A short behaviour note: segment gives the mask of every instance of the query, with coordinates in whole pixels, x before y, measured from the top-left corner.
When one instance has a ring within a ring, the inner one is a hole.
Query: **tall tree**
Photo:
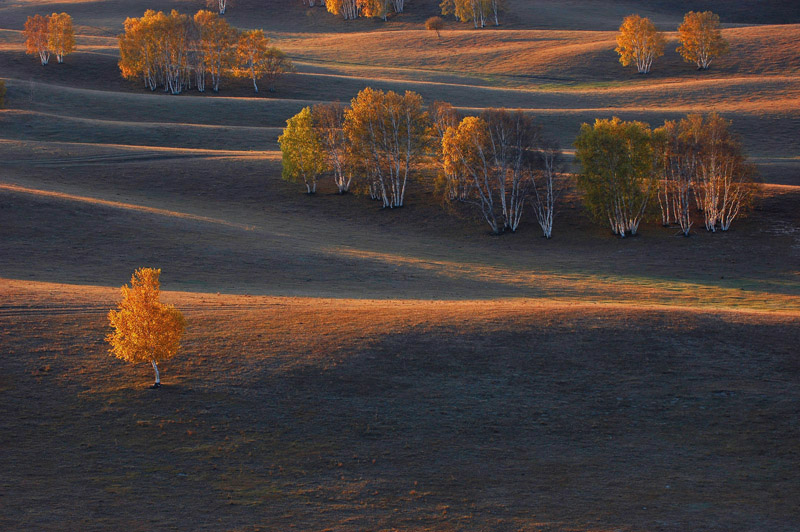
[[[49,61],[50,53],[48,46],[48,19],[38,14],[27,18],[24,27],[24,34],[25,38],[26,52],[31,55],[38,55],[42,65],[47,65]]]
[[[693,223],[690,210],[691,200],[691,188],[694,182],[700,155],[700,138],[701,128],[696,126],[694,117],[689,117],[678,122],[666,121],[664,125],[654,131],[654,144],[660,181],[657,187],[657,196],[661,211],[662,225],[667,226],[674,222],[679,224],[682,234],[688,237]]]
[[[663,55],[665,39],[662,34],[648,18],[644,18],[634,14],[625,18],[619,30],[620,32],[617,37],[617,46],[615,50],[620,56],[620,62],[624,67],[632,63],[636,65],[638,73],[645,74],[650,72],[653,60]]]
[[[180,311],[173,306],[160,303],[160,269],[140,268],[132,275],[130,287],[124,284],[121,289],[122,298],[118,305],[118,310],[111,310],[108,315],[109,323],[113,330],[105,339],[111,345],[110,354],[131,363],[150,362],[155,372],[155,381],[154,388],[160,387],[160,376],[157,363],[174,357],[180,348],[180,340],[185,328],[185,321]]]
[[[504,4],[502,0],[441,0],[440,7],[442,15],[446,15],[453,14],[458,21],[466,22],[472,21],[476,29],[485,27],[487,21],[489,17],[494,16],[495,24],[499,26],[499,13],[503,8]]]
[[[313,124],[311,109],[307,106],[296,115],[287,120],[287,124],[282,134],[278,139],[282,154],[282,177],[288,181],[296,182],[302,179],[306,187],[308,195],[316,192],[317,180],[318,176],[326,170],[325,157],[322,145]]]
[[[194,17],[194,21],[199,30],[199,38],[198,45],[202,58],[201,68],[211,76],[212,90],[218,93],[222,76],[233,68],[236,51],[235,47],[238,39],[238,32],[217,14],[209,11],[201,10]]]
[[[63,63],[65,55],[73,52],[75,48],[75,38],[71,15],[65,13],[54,13],[48,17],[48,49],[57,55],[57,63]]]
[[[312,116],[314,127],[317,132],[319,140],[325,155],[327,166],[333,173],[334,181],[340,194],[344,194],[349,191],[353,175],[353,168],[348,154],[349,150],[347,138],[344,131],[345,109],[339,102],[314,105],[312,112]]]
[[[652,132],[647,124],[640,122],[625,122],[614,116],[611,120],[597,119],[593,125],[583,124],[576,142],[576,156],[581,166],[577,181],[584,194],[584,203],[598,221],[607,220],[614,234],[624,237],[628,234],[636,235],[654,188],[654,160],[652,144]]]
[[[755,194],[753,179],[755,172],[754,168],[747,163],[740,141],[730,132],[730,122],[717,113],[713,112],[700,118],[691,115],[686,119],[694,128],[700,128],[699,132],[692,131],[691,134],[698,135],[701,142],[700,155],[697,167],[696,183],[698,208],[703,211],[705,227],[708,231],[715,232],[717,227],[726,232],[733,222],[750,204]]]
[[[406,189],[411,169],[420,156],[424,154],[430,142],[430,122],[428,114],[423,107],[423,100],[418,94],[408,91],[402,96],[392,91],[386,93],[368,87],[361,91],[352,101],[350,109],[346,110],[344,128],[352,148],[362,159],[380,194],[384,207],[394,208],[403,206]]]
[[[700,71],[708,69],[713,59],[728,52],[729,46],[726,40],[722,37],[719,16],[710,11],[692,12],[686,14],[684,19],[678,30],[680,45],[677,50],[687,63],[695,63]]]
[[[251,30],[242,32],[239,36],[236,53],[237,60],[242,67],[241,72],[252,78],[255,92],[258,93],[257,79],[261,78],[266,72],[266,63],[270,48],[269,45],[269,40],[264,34],[263,30]]]
[[[488,152],[489,140],[489,126],[482,117],[467,116],[457,126],[448,128],[442,140],[442,160],[445,176],[458,182],[450,188],[465,192],[458,194],[458,201],[478,206],[484,218],[494,234],[501,234],[503,226],[502,216],[497,206],[498,184],[492,168],[491,157]]]

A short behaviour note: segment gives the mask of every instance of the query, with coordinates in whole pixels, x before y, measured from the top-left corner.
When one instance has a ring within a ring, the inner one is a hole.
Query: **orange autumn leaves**
[[[157,363],[174,357],[180,348],[180,340],[185,328],[185,321],[181,312],[171,305],[160,303],[160,269],[140,268],[132,276],[130,286],[126,285],[121,287],[122,298],[118,305],[118,310],[111,310],[108,315],[109,323],[113,330],[105,339],[111,346],[109,353],[114,356],[131,363],[150,362],[156,371],[156,382],[158,383]]]
[[[75,38],[71,15],[66,13],[55,13],[46,17],[37,14],[27,18],[24,28],[26,51],[29,55],[38,55],[42,65],[47,65],[51,54],[56,54],[58,64],[64,62],[64,56],[74,51],[75,47]]]
[[[147,10],[141,18],[129,18],[124,22],[125,33],[119,36],[120,57],[119,66],[124,78],[142,80],[147,88],[154,90],[161,86],[171,94],[178,94],[195,86],[199,92],[205,92],[207,76],[210,80],[212,89],[218,91],[224,76],[242,77],[252,79],[255,92],[259,92],[257,80],[265,79],[271,91],[277,79],[284,73],[293,71],[293,65],[282,51],[269,45],[269,40],[261,30],[240,31],[230,25],[216,13],[201,10],[193,17],[174,10],[167,14],[161,11]]]

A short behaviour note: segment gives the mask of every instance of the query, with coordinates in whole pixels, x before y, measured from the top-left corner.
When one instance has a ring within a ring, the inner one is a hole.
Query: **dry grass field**
[[[449,21],[440,39],[422,27],[439,2],[416,0],[387,23],[365,20],[346,23],[297,1],[239,0],[226,16],[236,26],[262,28],[298,65],[274,92],[254,96],[246,80],[225,83],[219,95],[151,93],[118,77],[116,39],[125,18],[151,7],[194,12],[201,2],[181,0],[150,6],[134,0],[79,1],[10,0],[0,3],[0,75],[9,90],[0,117],[0,521],[1,530],[161,530],[700,531],[796,531],[800,525],[800,356],[800,9],[795,1],[517,1],[499,28],[479,30]],[[287,118],[309,103],[350,100],[364,86],[420,92],[427,100],[448,100],[466,112],[501,106],[529,110],[568,151],[581,123],[613,115],[657,123],[695,111],[718,110],[732,121],[766,184],[754,211],[725,234],[699,231],[684,239],[650,221],[636,238],[618,240],[589,219],[572,193],[556,218],[554,239],[545,241],[531,218],[514,234],[491,238],[480,221],[443,210],[429,195],[431,175],[417,176],[403,209],[384,212],[364,196],[337,196],[329,183],[313,198],[281,179],[277,138]],[[161,267],[165,299],[182,309],[189,325],[181,354],[162,365],[163,389],[150,390],[151,368],[128,366],[106,354],[107,314],[134,268]],[[648,78],[621,67],[613,53],[615,29],[634,10],[672,32],[687,10],[709,7],[721,14],[732,53],[699,73],[674,53],[676,35]],[[79,51],[44,68],[25,54],[20,31],[28,15],[66,10],[75,18]]]

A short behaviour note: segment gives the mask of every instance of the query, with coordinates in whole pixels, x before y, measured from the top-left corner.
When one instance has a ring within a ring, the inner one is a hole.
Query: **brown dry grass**
[[[60,3],[18,0],[0,5],[0,73],[8,84],[7,110],[0,111],[0,484],[0,529],[418,530],[765,530],[793,531],[798,521],[797,383],[800,333],[800,202],[798,25],[789,8],[777,1],[754,12],[743,2],[710,2],[727,23],[754,17],[773,26],[727,26],[733,53],[699,74],[670,51],[645,79],[621,68],[610,50],[618,21],[634,9],[673,29],[686,6],[681,2],[542,2],[521,2],[500,30],[468,31],[450,22],[440,42],[421,29],[437,0],[418,0],[387,25],[368,20],[347,24],[295,2],[242,0],[227,15],[236,26],[264,28],[299,64],[276,93],[253,98],[245,81],[227,84],[220,96],[152,94],[118,77],[114,37],[126,16],[140,16],[143,6],[135,0]],[[287,117],[314,101],[348,100],[363,86],[419,91],[427,99],[449,100],[466,111],[499,105],[530,110],[567,147],[581,122],[612,114],[653,122],[715,107],[733,120],[768,182],[762,202],[729,233],[676,238],[671,230],[647,224],[640,238],[618,241],[589,221],[571,195],[558,216],[554,241],[544,241],[530,219],[517,235],[489,238],[479,220],[444,211],[429,197],[430,175],[415,179],[405,209],[386,213],[361,196],[336,196],[329,182],[315,198],[280,180],[277,135]],[[145,390],[149,369],[129,367],[105,355],[106,314],[134,267],[162,266],[166,299],[183,309],[190,323],[182,355],[163,365],[165,389]],[[81,49],[61,66],[42,67],[21,52],[19,28],[29,14],[64,10],[74,15]],[[193,11],[198,4],[176,0],[158,6]]]

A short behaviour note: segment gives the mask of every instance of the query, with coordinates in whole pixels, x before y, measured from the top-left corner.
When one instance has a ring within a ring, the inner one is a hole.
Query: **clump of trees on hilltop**
[[[124,24],[125,32],[119,36],[120,57],[119,65],[122,75],[127,79],[140,79],[150,91],[160,87],[173,94],[178,94],[194,85],[200,93],[205,91],[207,76],[210,80],[213,92],[219,91],[224,76],[240,77],[252,79],[254,90],[258,92],[258,80],[265,79],[270,90],[274,90],[275,83],[283,74],[294,71],[292,63],[283,51],[269,45],[269,40],[261,30],[240,31],[230,25],[216,13],[203,10],[197,12],[194,17],[172,10],[169,14],[148,9],[141,18],[127,18]]]
[[[695,63],[700,71],[708,69],[713,59],[728,52],[729,47],[721,33],[719,16],[710,11],[704,12],[688,12],[678,30],[680,44],[676,51],[689,63]],[[620,62],[624,67],[634,63],[639,74],[649,74],[654,59],[661,57],[664,53],[665,37],[648,18],[634,14],[626,17],[620,27],[615,51],[620,55]]]
[[[55,54],[59,64],[64,63],[64,57],[75,50],[75,38],[71,15],[66,13],[54,13],[46,17],[39,15],[29,16],[25,23],[23,33],[25,37],[26,52],[30,55],[38,55],[42,65],[48,65],[51,54]]]
[[[462,116],[448,102],[425,104],[417,93],[400,94],[365,88],[346,106],[336,103],[306,107],[288,121],[279,142],[282,154],[284,180],[303,183],[308,195],[316,192],[319,178],[330,175],[341,195],[351,190],[368,195],[390,209],[404,206],[407,188],[424,177],[435,175],[429,187],[446,206],[469,208],[488,224],[493,234],[518,231],[527,212],[531,212],[546,238],[552,238],[559,200],[567,185],[561,149],[547,137],[532,117],[520,111],[489,108],[477,116]],[[663,226],[677,225],[688,236],[694,219],[701,216],[708,232],[727,231],[734,220],[748,210],[757,192],[754,167],[747,163],[741,143],[730,131],[730,122],[713,112],[707,115],[691,114],[679,121],[669,121],[655,130],[643,122],[628,122],[614,118],[583,125],[575,142],[576,156],[581,168],[576,180],[587,210],[620,237],[637,234],[641,222],[656,215],[656,204],[660,207]]]

